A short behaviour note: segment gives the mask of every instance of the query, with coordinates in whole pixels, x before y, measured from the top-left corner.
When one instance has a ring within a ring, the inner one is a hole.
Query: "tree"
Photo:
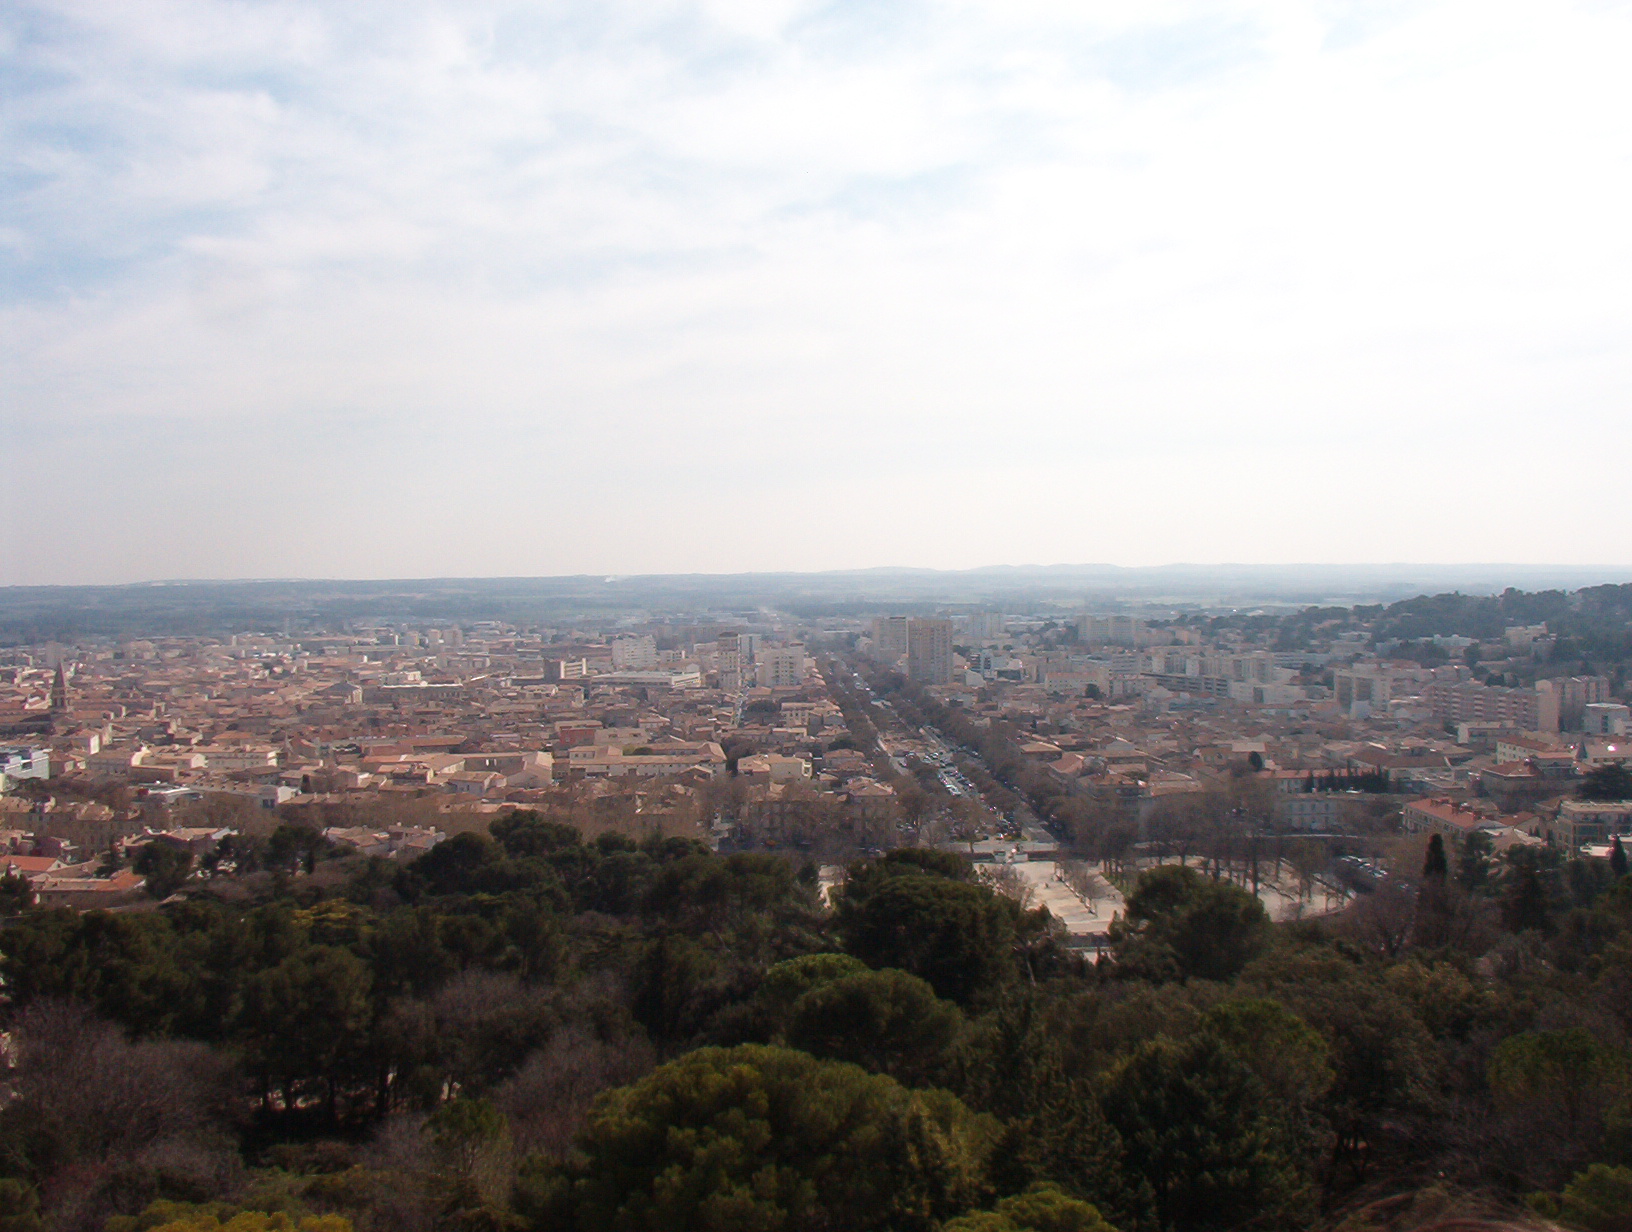
[[[1297,1149],[1286,1127],[1275,1117],[1267,1091],[1248,1066],[1215,1036],[1205,1032],[1182,1043],[1162,1036],[1143,1045],[1106,1075],[1103,1092],[1105,1115],[1120,1136],[1125,1148],[1124,1167],[1149,1188],[1159,1229],[1198,1232],[1291,1223],[1309,1213],[1309,1182],[1297,1160]]]
[[[800,996],[792,1007],[785,1042],[816,1056],[855,1063],[875,1073],[885,1073],[908,1085],[928,1085],[943,1071],[946,1052],[956,1037],[963,1018],[954,1005],[938,999],[929,984],[901,970],[866,971],[821,984]]]
[[[984,887],[925,871],[917,861],[900,860],[887,865],[882,861],[852,869],[850,878],[838,895],[838,926],[848,952],[875,968],[896,967],[927,981],[938,995],[963,1005],[1017,977],[1011,949],[1016,939],[1019,907]],[[948,854],[927,851],[913,855],[944,858]]]
[[[49,1193],[56,1178],[77,1171],[88,1180],[123,1186],[125,1194],[139,1193],[153,1182],[154,1170],[142,1160],[176,1160],[176,1182],[190,1182],[189,1172],[212,1172],[223,1164],[217,1148],[238,1088],[229,1059],[194,1041],[128,1040],[116,1025],[95,1018],[73,1002],[41,998],[29,1005],[13,1022],[14,1070],[10,1077],[7,1103],[0,1110],[0,1156],[6,1171],[36,1181]],[[7,1228],[6,1218],[18,1220],[16,1232],[27,1228],[31,1193],[26,1186],[0,1191],[0,1228]]]
[[[1465,891],[1472,892],[1481,889],[1489,878],[1490,858],[1494,850],[1494,844],[1489,834],[1481,830],[1473,830],[1465,837],[1460,845],[1456,883]]]
[[[1628,868],[1628,858],[1622,843],[1621,836],[1617,834],[1614,838],[1610,858],[1610,869],[1617,878],[1626,875]]]
[[[294,1083],[319,1079],[329,1119],[336,1120],[339,1085],[349,1068],[360,1060],[372,1019],[370,970],[348,950],[329,946],[308,946],[252,978],[245,986],[241,1020],[243,1034],[250,1045],[249,1062],[262,1081],[263,1102],[270,1105],[272,1083],[281,1084],[288,1107]]]
[[[1378,977],[1333,953],[1281,953],[1266,957],[1243,974],[1243,982],[1265,996],[1272,996],[1325,1037],[1336,1078],[1317,1109],[1334,1128],[1331,1165],[1347,1164],[1362,1179],[1371,1160],[1371,1148],[1383,1127],[1417,1112],[1430,1090],[1434,1042],[1406,1001]]]
[[[1416,944],[1432,948],[1444,945],[1450,940],[1453,909],[1452,888],[1449,883],[1449,868],[1442,836],[1436,833],[1431,836],[1426,850],[1420,887],[1418,892],[1413,934]]]
[[[1038,1182],[1025,1192],[999,1201],[993,1211],[973,1212],[948,1222],[944,1232],[1116,1232],[1093,1204],[1070,1196],[1054,1185]]]
[[[462,1096],[438,1108],[427,1120],[423,1129],[430,1137],[444,1172],[436,1181],[443,1208],[449,1212],[474,1213],[489,1209],[489,1200],[497,1198],[504,1187],[509,1150],[509,1126],[506,1118],[489,1100]]]
[[[353,1224],[339,1214],[292,1216],[284,1212],[268,1212],[239,1210],[224,1203],[196,1204],[162,1200],[152,1204],[138,1217],[114,1217],[107,1221],[107,1232],[352,1232]]]
[[[582,843],[581,833],[573,826],[546,819],[534,810],[517,810],[491,823],[490,834],[512,858],[547,856],[578,846]]]
[[[1526,1032],[1504,1039],[1492,1055],[1487,1076],[1496,1107],[1523,1125],[1529,1135],[1541,1133],[1566,1142],[1577,1142],[1595,1133],[1606,1109],[1626,1093],[1632,1078],[1626,1057],[1616,1048],[1603,1042],[1585,1028],[1573,1027],[1560,1030]]]
[[[1546,932],[1552,928],[1547,892],[1542,880],[1538,861],[1532,853],[1515,849],[1510,855],[1513,865],[1510,881],[1502,901],[1502,922],[1504,927],[1514,933],[1534,930]]]
[[[1440,834],[1436,833],[1431,836],[1427,846],[1422,874],[1425,881],[1432,880],[1443,884],[1448,876],[1448,864],[1443,839]]]
[[[1133,894],[1128,898],[1125,918],[1112,925],[1111,937],[1121,971],[1151,979],[1231,979],[1266,946],[1271,928],[1267,913],[1255,896],[1229,883],[1209,880],[1185,865],[1165,865],[1143,873]]]
[[[38,1195],[33,1187],[25,1181],[14,1179],[0,1179],[0,1232],[43,1232],[44,1225],[40,1217]]]
[[[1315,1107],[1334,1084],[1336,1076],[1331,1064],[1331,1051],[1321,1034],[1276,1001],[1265,998],[1240,998],[1222,1002],[1200,1017],[1199,1030],[1214,1037],[1255,1074],[1290,1127],[1310,1138]]]
[[[191,854],[165,842],[154,840],[145,844],[134,862],[134,869],[146,878],[144,887],[147,893],[157,899],[167,898],[181,888],[191,873],[193,862]]]
[[[1632,799],[1632,772],[1622,762],[1609,762],[1588,772],[1583,778],[1577,793],[1580,799],[1591,801],[1619,801]]]
[[[870,970],[865,963],[849,954],[822,952],[779,961],[769,968],[755,994],[755,1001],[783,1022],[793,1006],[805,993],[828,983]]]
[[[317,854],[328,845],[320,832],[311,826],[286,823],[278,826],[267,842],[264,857],[269,868],[292,872],[302,865],[308,873],[314,869]]]
[[[734,1049],[703,1048],[685,1055],[600,1102],[580,1137],[583,1159],[554,1198],[557,1215],[576,1219],[578,1226],[644,1232],[686,1228],[733,1228],[794,1232],[835,1227],[928,1232],[973,1204],[980,1194],[980,1176],[995,1127],[945,1092],[910,1092],[889,1078],[787,1049],[745,1044]]]
[[[1596,1163],[1575,1176],[1558,1197],[1548,1194],[1533,1195],[1529,1203],[1540,1214],[1586,1232],[1632,1232],[1632,1168]]]
[[[27,909],[34,902],[34,892],[28,879],[20,873],[9,871],[0,876],[0,917],[16,915]]]

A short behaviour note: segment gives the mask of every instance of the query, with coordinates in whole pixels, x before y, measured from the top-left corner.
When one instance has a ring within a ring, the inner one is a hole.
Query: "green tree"
[[[1625,876],[1629,866],[1627,855],[1622,843],[1621,836],[1617,834],[1614,838],[1610,858],[1610,869],[1614,876],[1619,877]]]
[[[516,858],[549,856],[582,845],[582,835],[575,827],[562,823],[548,820],[534,810],[516,810],[506,816],[494,821],[490,827],[490,834],[511,857]]]
[[[1591,801],[1619,801],[1632,799],[1632,771],[1620,762],[1611,762],[1590,771],[1583,777],[1577,792],[1579,798]]]
[[[167,898],[181,888],[191,874],[193,863],[192,854],[157,840],[146,842],[134,862],[134,869],[146,879],[144,888],[149,895],[158,899]]]
[[[372,1020],[371,977],[367,966],[347,950],[326,946],[307,946],[246,982],[241,1015],[242,1032],[249,1045],[249,1064],[262,1080],[263,1098],[269,1102],[273,1083],[281,1084],[287,1105],[294,1085],[306,1080],[318,1080],[331,1121],[336,1116],[339,1084],[363,1056]]]
[[[1422,874],[1425,880],[1436,880],[1443,883],[1448,875],[1448,864],[1442,835],[1435,833],[1430,838],[1427,846]]]
[[[16,872],[9,871],[0,876],[0,917],[18,915],[34,903],[34,892],[30,883],[26,877]]]
[[[1164,865],[1143,873],[1133,894],[1128,898],[1125,917],[1112,925],[1111,938],[1120,965],[1127,973],[1153,979],[1192,978],[1230,980],[1267,945],[1271,930],[1268,916],[1257,897],[1229,883],[1208,880],[1186,865]]]
[[[652,1232],[686,1229],[753,1229],[757,1232],[792,1232],[827,1228],[929,1230],[978,1201],[986,1152],[995,1127],[944,1092],[911,1092],[886,1077],[786,1049],[747,1044],[733,1049],[703,1048],[682,1056],[600,1102],[580,1137],[582,1162],[556,1198],[558,1214],[570,1214],[580,1227]]]
[[[887,1074],[908,1085],[930,1084],[943,1071],[946,1052],[958,1034],[962,1016],[954,1005],[938,999],[929,983],[900,970],[862,971],[818,986],[801,995],[791,1008],[786,1043],[817,1056],[856,1063],[871,1071]]]
[[[1628,1062],[1624,1053],[1580,1026],[1560,1030],[1526,1032],[1504,1039],[1492,1054],[1487,1076],[1495,1105],[1534,1132],[1546,1130],[1574,1143],[1596,1132],[1605,1110],[1628,1090]]]
[[[1124,1166],[1148,1188],[1159,1229],[1204,1232],[1237,1228],[1249,1223],[1259,1227],[1293,1227],[1310,1214],[1311,1185],[1299,1164],[1297,1148],[1286,1126],[1275,1116],[1269,1094],[1250,1068],[1216,1037],[1204,1033],[1182,1043],[1162,1036],[1145,1044],[1110,1071],[1103,1086],[1104,1113],[1125,1144]]]
[[[352,1232],[352,1222],[339,1215],[291,1215],[287,1213],[240,1210],[224,1203],[199,1204],[162,1200],[153,1203],[137,1217],[114,1217],[107,1222],[108,1232]]]
[[[1512,868],[1501,906],[1503,926],[1511,932],[1539,931],[1546,932],[1551,930],[1552,924],[1548,896],[1537,857],[1532,853],[1514,851],[1510,857]]]
[[[1610,1166],[1602,1163],[1592,1165],[1574,1177],[1564,1189],[1560,1200],[1532,1202],[1539,1212],[1585,1232],[1632,1232],[1632,1168]]]
[[[509,1133],[506,1118],[489,1100],[479,1098],[461,1097],[439,1107],[427,1120],[424,1127],[438,1153],[446,1162],[451,1171],[462,1177],[468,1177],[474,1170],[481,1155],[502,1141]]]
[[[1276,1001],[1265,998],[1239,998],[1219,1003],[1200,1017],[1197,1030],[1220,1041],[1234,1057],[1253,1071],[1290,1125],[1308,1134],[1313,1109],[1332,1087],[1336,1076],[1331,1063],[1331,1050],[1320,1033]]]
[[[865,963],[850,955],[834,952],[822,952],[779,961],[770,967],[755,994],[756,1000],[779,1015],[785,1015],[800,997],[821,985],[869,970]]]
[[[1493,841],[1488,833],[1475,829],[1464,838],[1459,847],[1457,882],[1463,890],[1473,892],[1482,889],[1488,880],[1491,856],[1494,850]]]
[[[938,996],[966,1005],[1017,977],[1012,951],[1016,938],[1017,905],[982,886],[921,871],[907,863],[898,872],[852,879],[838,895],[838,926],[848,952],[875,968],[897,967],[929,982]]]
[[[1038,1183],[1021,1194],[1002,1199],[992,1211],[972,1212],[944,1224],[945,1232],[1115,1232],[1096,1207],[1088,1202],[1072,1197],[1053,1185]]]
[[[16,1179],[0,1179],[0,1232],[42,1232],[44,1225],[40,1216],[38,1195],[33,1186],[24,1181]]]
[[[1242,982],[1265,996],[1272,996],[1319,1032],[1327,1042],[1335,1079],[1318,1110],[1334,1129],[1332,1166],[1346,1165],[1362,1179],[1371,1163],[1371,1147],[1383,1125],[1418,1115],[1433,1085],[1434,1042],[1408,1003],[1380,977],[1333,953],[1305,953],[1270,955],[1243,973]]]

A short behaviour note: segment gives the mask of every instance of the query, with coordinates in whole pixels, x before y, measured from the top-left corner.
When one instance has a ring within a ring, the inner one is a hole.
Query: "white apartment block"
[[[793,688],[802,686],[806,678],[806,658],[804,645],[759,648],[756,658],[756,679],[760,687],[777,688]]]
[[[656,669],[660,663],[654,636],[650,635],[618,638],[611,643],[612,666],[615,671]]]

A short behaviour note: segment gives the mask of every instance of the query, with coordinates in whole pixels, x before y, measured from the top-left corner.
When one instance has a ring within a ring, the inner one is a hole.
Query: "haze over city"
[[[1601,463],[1632,445],[1627,389],[1632,18],[1625,5],[1468,3],[822,4],[800,3],[11,3],[0,16],[4,69],[0,341],[8,447],[0,584],[110,583],[162,578],[508,576],[1056,563],[1495,561],[1630,563]]]

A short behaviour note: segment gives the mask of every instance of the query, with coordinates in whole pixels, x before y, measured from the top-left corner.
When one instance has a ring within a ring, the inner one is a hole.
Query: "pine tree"
[[[1610,867],[1613,874],[1617,877],[1624,876],[1628,870],[1628,858],[1622,844],[1620,836],[1615,835],[1610,856]]]
[[[1422,876],[1426,879],[1433,879],[1443,883],[1448,876],[1448,865],[1442,836],[1436,833],[1431,837],[1427,848]]]

